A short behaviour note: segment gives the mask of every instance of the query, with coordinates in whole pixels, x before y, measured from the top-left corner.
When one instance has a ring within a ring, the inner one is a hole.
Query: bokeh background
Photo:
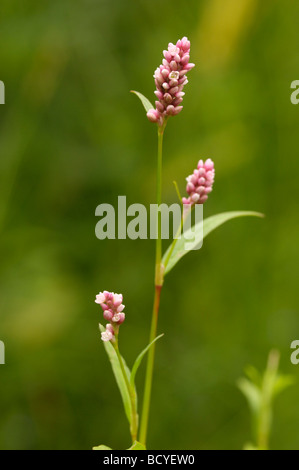
[[[240,449],[251,437],[250,415],[245,399],[235,385],[247,363],[264,370],[269,349],[276,347],[281,351],[281,371],[299,377],[299,367],[290,363],[290,342],[299,337],[298,280],[299,253],[298,186],[299,159],[298,142],[299,108],[290,103],[290,83],[299,77],[299,2],[271,0],[194,0],[182,1],[64,0],[1,0],[0,53],[0,78],[6,85],[6,104],[0,107],[0,338],[6,345],[6,364],[0,367],[0,449],[88,449],[101,442],[119,450],[131,444],[119,394],[97,328],[102,315],[93,298],[102,289],[123,292],[127,318],[122,328],[121,350],[130,365],[147,342],[153,298],[154,240],[98,240],[95,236],[95,207],[104,202],[116,205],[118,195],[126,195],[128,204],[139,202],[148,206],[155,201],[156,129],[146,118],[139,101],[129,91],[135,88],[154,101],[153,71],[161,62],[163,48],[186,34],[191,41],[191,59],[197,66],[190,74],[182,113],[169,123],[165,136],[163,201],[176,202],[173,180],[184,190],[184,178],[192,171],[198,159],[211,157],[215,161],[216,179],[213,192],[204,208],[205,217],[226,210],[257,210],[266,213],[266,219],[239,219],[226,224],[207,238],[202,249],[186,256],[168,276],[163,290],[159,331],[166,334],[158,343],[148,445],[153,449]],[[299,381],[276,399],[271,448],[298,449]],[[141,402],[144,366],[137,381]]]

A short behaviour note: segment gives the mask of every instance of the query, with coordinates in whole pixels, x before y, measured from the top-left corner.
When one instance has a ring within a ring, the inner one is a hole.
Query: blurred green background
[[[121,349],[129,365],[147,343],[153,298],[154,240],[98,240],[95,236],[95,207],[102,202],[116,204],[118,195],[126,195],[128,205],[135,202],[146,204],[155,203],[156,127],[148,122],[139,101],[129,91],[134,88],[154,100],[153,72],[162,60],[162,50],[185,34],[191,41],[191,60],[197,67],[190,72],[182,114],[168,122],[165,138],[163,176],[163,200],[168,203],[176,202],[173,179],[184,192],[185,179],[200,158],[213,158],[217,170],[214,190],[204,208],[205,216],[228,210],[257,210],[266,213],[266,219],[240,219],[226,224],[207,238],[202,249],[185,257],[167,278],[163,290],[159,331],[166,334],[157,346],[148,446],[153,449],[239,449],[251,438],[250,417],[246,402],[235,384],[248,362],[264,370],[269,349],[276,346],[281,352],[281,371],[299,376],[299,367],[290,363],[290,343],[299,336],[298,281],[299,258],[298,179],[299,166],[298,151],[299,107],[290,104],[290,83],[299,77],[299,2],[271,0],[132,1],[114,0],[26,0],[2,0],[0,10],[0,78],[6,85],[6,104],[0,107],[0,338],[6,345],[6,364],[0,367],[0,449],[88,449],[103,442],[113,448],[126,448],[130,443],[127,424],[117,388],[98,332],[101,310],[94,302],[95,294],[104,289],[123,293],[127,319],[122,328]],[[298,449],[299,382],[277,398],[271,448]],[[137,379],[141,402],[144,368]]]

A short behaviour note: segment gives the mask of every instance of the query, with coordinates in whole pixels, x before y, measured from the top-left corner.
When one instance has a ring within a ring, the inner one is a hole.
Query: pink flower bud
[[[169,62],[172,60],[172,56],[170,52],[168,51],[163,51],[163,54],[166,60]]]
[[[155,103],[156,105],[156,109],[161,113],[163,113],[165,109],[164,105],[159,101],[156,101]]]
[[[179,90],[180,89],[176,86],[174,87],[173,87],[169,89],[169,93],[172,95],[175,95]]]
[[[163,94],[161,91],[158,90],[154,91],[154,92],[156,96],[159,100],[162,100],[164,95]]]
[[[200,197],[197,193],[193,193],[191,197],[191,201],[195,203],[199,201],[198,200],[200,199]]]
[[[110,342],[108,341],[112,340],[113,336],[111,332],[107,331],[101,333],[101,339],[105,342]]]
[[[178,83],[178,80],[174,79],[171,79],[169,83],[169,85],[172,89],[172,87],[177,87]],[[171,93],[172,94],[174,94],[173,89]]]
[[[104,303],[106,298],[103,292],[102,294],[101,291],[97,296],[96,294],[96,298],[95,302],[99,304],[100,304]]]
[[[195,64],[191,63],[189,63],[185,65],[185,69],[187,72],[190,71],[194,66],[195,68]]]
[[[109,310],[105,310],[103,313],[103,317],[106,319],[104,320],[110,321],[112,320],[114,313],[114,312],[108,309]]]
[[[117,307],[122,304],[123,298],[122,294],[114,294],[113,297],[113,303],[115,307]]]
[[[175,109],[173,105],[168,105],[166,111],[167,115],[174,115],[174,111]]]
[[[121,324],[125,320],[125,316],[124,312],[120,312],[122,313],[117,313],[113,316],[112,321],[115,323]]]
[[[186,54],[182,57],[181,62],[184,66],[185,65],[189,62],[190,56],[187,54]]]
[[[106,330],[105,331],[101,333],[101,338],[104,342],[108,342],[110,341],[114,342],[115,340],[115,335],[113,327],[111,324],[107,324],[106,326]]]
[[[148,119],[152,122],[156,122],[157,123],[159,119],[159,112],[157,110],[151,109],[150,109],[147,114]]]
[[[106,330],[109,331],[114,335],[114,329],[111,323],[108,323],[106,326]]]
[[[174,115],[176,115],[180,113],[182,111],[183,107],[184,106],[176,106],[174,110]]]
[[[165,93],[164,97],[164,101],[168,104],[172,103],[173,98],[172,97],[169,93]]]

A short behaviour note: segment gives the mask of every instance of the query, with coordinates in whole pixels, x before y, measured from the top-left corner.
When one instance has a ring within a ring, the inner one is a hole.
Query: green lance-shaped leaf
[[[105,450],[103,451],[108,450],[112,450],[111,448],[104,445],[98,445],[100,446],[95,446],[91,449],[94,450]]]
[[[250,381],[260,389],[262,385],[262,376],[258,370],[253,366],[251,365],[247,365],[244,370],[245,374]]]
[[[126,450],[146,450],[146,447],[144,445],[137,441],[135,441],[129,449]]]
[[[260,449],[252,444],[252,443],[248,442],[250,443],[246,443],[243,448],[243,450],[248,451],[256,451]]]
[[[294,376],[290,375],[278,375],[275,382],[273,389],[273,397],[275,397],[287,388],[292,385],[296,383],[296,380]]]
[[[130,381],[130,385],[133,387],[134,385],[136,373],[141,363],[143,358],[148,351],[157,340],[161,338],[164,334],[162,334],[158,336],[138,355],[138,356],[136,359],[132,369]]]
[[[199,222],[189,229],[178,239],[173,241],[175,242],[175,246],[167,263],[168,255],[171,249],[172,244],[167,250],[163,257],[162,262],[164,265],[166,275],[175,266],[180,259],[190,251],[196,249],[196,246],[202,243],[203,239],[211,232],[224,223],[232,219],[245,216],[249,216],[264,217],[264,215],[260,213],[251,211],[234,211],[217,214]],[[195,232],[200,233],[203,235],[200,239],[194,235]],[[187,244],[188,248],[184,245]],[[193,242],[192,239],[192,234],[193,236]]]
[[[130,397],[121,369],[117,355],[111,343],[109,342],[103,342],[106,351],[110,361],[112,368],[118,387],[120,391],[126,415],[130,424],[131,424],[131,420],[132,410]],[[129,381],[130,381],[131,372],[126,364],[125,360],[122,358],[125,370]],[[100,323],[100,331],[104,333],[105,329]]]
[[[271,350],[269,355],[266,369],[262,376],[254,367],[250,366],[246,368],[246,374],[248,378],[242,378],[238,380],[237,384],[239,388],[243,393],[247,399],[252,415],[257,449],[268,449],[273,413],[273,403],[275,396],[295,382],[294,377],[289,375],[282,375],[278,373],[280,355],[278,350]]]
[[[144,445],[137,441],[134,441],[134,442],[131,447],[126,450],[145,450],[146,450],[146,447]],[[94,450],[100,450],[104,451],[108,450],[112,450],[111,448],[104,445],[98,445],[100,446],[95,446],[91,449]]]
[[[248,379],[244,378],[240,378],[237,382],[237,386],[242,392],[245,396],[248,402],[250,408],[252,412],[255,416],[259,413],[261,404],[261,391],[258,387],[258,386],[249,381]]]
[[[132,90],[130,91],[133,93],[139,98],[143,105],[147,113],[151,108],[152,110],[154,107],[151,103],[144,95],[139,92]]]

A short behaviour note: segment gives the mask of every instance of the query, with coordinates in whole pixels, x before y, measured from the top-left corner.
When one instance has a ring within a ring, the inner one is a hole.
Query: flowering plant
[[[178,190],[180,202],[183,208],[181,222],[178,233],[164,254],[162,256],[161,212],[157,212],[157,226],[154,295],[153,311],[150,332],[149,344],[138,356],[131,371],[119,351],[119,334],[120,326],[125,320],[124,308],[122,295],[106,291],[100,292],[96,297],[96,302],[102,307],[104,319],[109,322],[105,327],[100,324],[101,336],[107,353],[110,359],[112,367],[122,398],[129,423],[132,443],[130,450],[139,450],[146,449],[146,445],[156,341],[164,335],[157,336],[157,331],[160,299],[163,283],[166,275],[178,262],[185,254],[194,249],[203,238],[220,225],[231,219],[242,216],[255,216],[262,217],[261,213],[245,211],[225,212],[199,221],[191,228],[184,231],[184,225],[193,208],[205,203],[212,190],[215,176],[214,162],[210,159],[204,161],[200,159],[193,173],[186,178],[187,182],[186,189],[187,197],[181,197]],[[195,66],[190,61],[190,42],[185,36],[175,44],[170,43],[167,50],[163,51],[164,58],[154,74],[156,88],[155,93],[157,99],[154,107],[148,99],[139,92],[133,91],[140,99],[145,109],[148,120],[157,124],[158,137],[157,182],[156,202],[159,208],[161,204],[162,182],[162,159],[163,137],[166,125],[170,117],[179,114],[183,108],[182,103],[184,94],[183,90],[188,81],[186,74]],[[137,409],[137,394],[135,384],[135,376],[143,358],[148,351],[148,356],[140,427]],[[190,233],[198,233],[199,237],[190,242]],[[100,450],[110,449],[102,445],[93,449]]]

